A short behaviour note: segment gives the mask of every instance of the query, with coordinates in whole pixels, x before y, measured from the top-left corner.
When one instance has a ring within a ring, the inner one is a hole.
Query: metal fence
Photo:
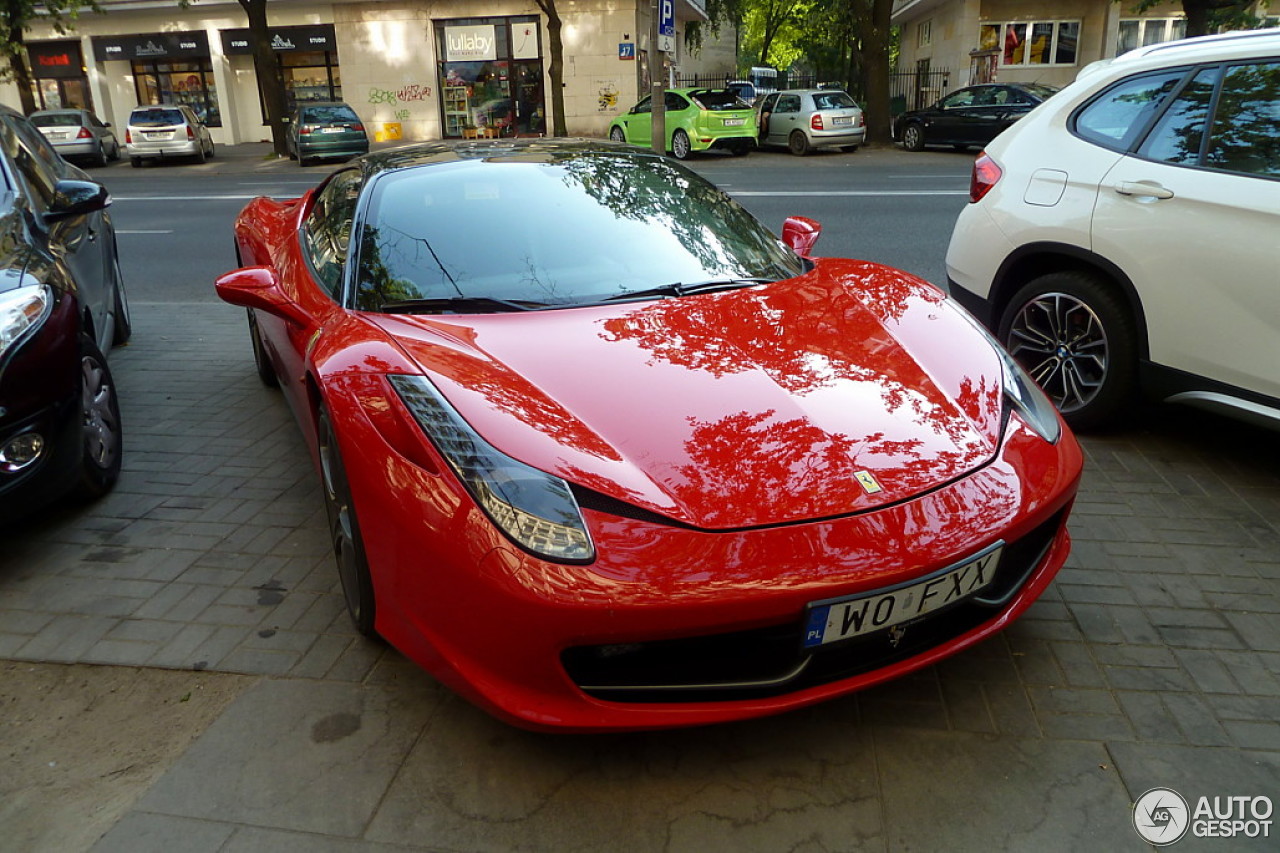
[[[890,114],[896,116],[907,110],[918,109],[929,106],[953,88],[951,84],[951,71],[944,69],[933,69],[926,71],[894,72],[890,74]]]
[[[675,88],[723,88],[729,81],[746,79],[745,77],[723,73],[719,74],[675,74]],[[814,75],[791,74],[780,70],[778,74],[776,88],[780,89],[793,88],[812,88],[818,85]]]
[[[947,69],[932,69],[894,72],[890,74],[890,114],[896,116],[907,110],[923,108],[930,105],[959,84],[953,84],[951,71]],[[723,88],[729,81],[742,79],[734,74],[676,74],[675,87]],[[777,88],[814,88],[820,84],[814,75],[792,74],[780,71],[777,80]],[[845,87],[856,99],[862,96],[856,83]],[[820,85],[833,85],[828,81],[822,81]]]

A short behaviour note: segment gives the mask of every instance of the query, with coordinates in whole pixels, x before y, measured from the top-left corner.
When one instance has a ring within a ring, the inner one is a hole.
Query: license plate
[[[68,134],[66,133],[52,133],[47,135],[50,140],[63,140],[67,138]]]
[[[342,133],[346,131],[346,128],[340,127],[324,127],[320,129],[320,133],[328,134],[335,133]]]
[[[854,597],[810,604],[803,646],[808,649],[877,632],[924,616],[972,597],[993,582],[1003,543],[997,543],[979,554],[928,578],[891,590]]]
[[[852,117],[844,116],[837,116],[832,119],[833,125],[839,126],[852,125]]]
[[[745,125],[746,119],[742,118],[736,119],[724,119],[724,126],[740,126]]]
[[[167,139],[171,137],[171,132],[147,132],[145,135],[147,139]]]

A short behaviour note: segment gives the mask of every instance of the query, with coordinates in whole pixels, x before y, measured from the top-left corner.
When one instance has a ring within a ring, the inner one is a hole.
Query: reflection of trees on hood
[[[745,269],[731,258],[767,258],[779,254],[776,238],[765,229],[737,202],[695,174],[658,158],[619,157],[607,154],[574,157],[562,163],[566,186],[577,185],[617,217],[648,223],[659,223],[673,235],[686,250],[709,270],[722,270],[731,275],[772,275],[782,278],[795,272]]]

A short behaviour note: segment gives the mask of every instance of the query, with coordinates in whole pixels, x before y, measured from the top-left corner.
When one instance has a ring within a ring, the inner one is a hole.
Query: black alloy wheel
[[[93,499],[106,494],[118,479],[122,461],[122,438],[121,421],[115,385],[106,360],[92,339],[87,335],[81,335],[80,375],[81,453],[80,477],[76,489],[77,496],[84,499]]]
[[[372,582],[364,552],[355,510],[334,430],[327,410],[321,407],[317,414],[318,445],[323,489],[331,541],[349,616],[357,631],[367,637],[374,637],[375,598]]]
[[[261,334],[253,309],[246,309],[251,345],[257,374],[263,385],[269,388],[278,388],[279,380],[272,361],[262,341]]]

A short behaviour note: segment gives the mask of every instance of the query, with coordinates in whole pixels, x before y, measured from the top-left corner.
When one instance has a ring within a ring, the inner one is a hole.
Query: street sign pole
[[[663,60],[659,45],[661,30],[661,20],[664,7],[673,8],[673,0],[654,0],[651,12],[651,27],[649,43],[649,73],[651,84],[651,146],[656,153],[665,154],[666,150],[665,115],[665,89],[663,77]]]

